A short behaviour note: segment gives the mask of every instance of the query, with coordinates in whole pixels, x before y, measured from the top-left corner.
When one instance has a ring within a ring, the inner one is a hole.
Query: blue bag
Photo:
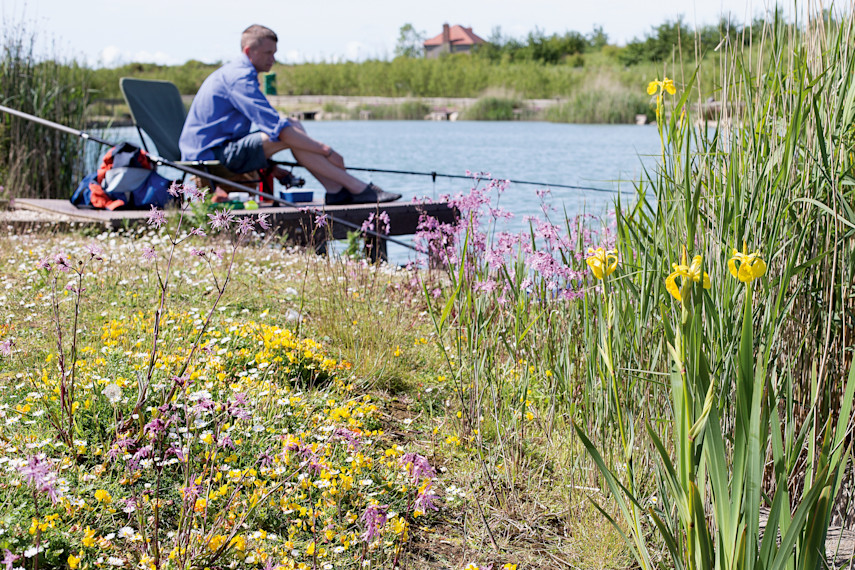
[[[147,209],[153,206],[160,208],[165,207],[173,197],[167,192],[172,182],[154,172],[155,165],[150,161],[146,152],[128,143],[123,143],[110,149],[103,158],[97,172],[87,175],[81,182],[70,199],[75,206],[99,209]]]

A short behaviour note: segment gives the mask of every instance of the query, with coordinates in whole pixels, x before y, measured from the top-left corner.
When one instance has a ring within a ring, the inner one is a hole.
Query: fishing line
[[[435,184],[437,178],[463,179],[474,180],[481,180],[486,179],[475,174],[471,175],[460,175],[440,173],[433,171],[429,172],[387,169],[348,166],[347,170],[367,172],[383,173],[407,175],[430,176]],[[629,191],[574,185],[558,184],[543,182],[528,181],[508,179],[503,179],[510,183],[525,185],[533,185],[551,188],[561,188],[568,189],[585,190],[608,193],[635,194],[635,191]],[[278,164],[289,166],[303,166],[295,162],[279,162]]]

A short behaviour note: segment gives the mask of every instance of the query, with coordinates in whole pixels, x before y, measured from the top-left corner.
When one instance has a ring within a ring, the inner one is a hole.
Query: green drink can
[[[263,76],[263,90],[265,95],[277,95],[276,80],[276,73],[268,73]]]

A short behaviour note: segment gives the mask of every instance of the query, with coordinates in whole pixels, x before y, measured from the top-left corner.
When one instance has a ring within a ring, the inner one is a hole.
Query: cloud
[[[125,51],[121,51],[118,47],[111,45],[102,49],[97,58],[96,64],[109,68],[117,67],[129,63],[153,63],[163,65],[174,65],[182,63],[178,59],[163,51],[151,52],[144,50],[138,51],[133,53]]]
[[[366,57],[367,53],[366,46],[362,42],[356,41],[351,41],[346,44],[345,53],[345,59],[352,61],[360,61]]]
[[[285,63],[301,63],[304,59],[302,53],[298,50],[289,50],[284,52],[280,52],[277,59]]]
[[[104,48],[100,53],[98,57],[98,62],[105,67],[115,67],[122,64],[122,60],[121,51],[115,46],[110,45]]]
[[[178,60],[165,52],[159,51],[152,53],[144,50],[136,52],[129,61],[143,63],[153,63],[163,65],[175,65],[180,63]]]

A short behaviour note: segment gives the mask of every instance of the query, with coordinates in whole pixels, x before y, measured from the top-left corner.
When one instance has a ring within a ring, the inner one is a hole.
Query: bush
[[[418,101],[406,101],[400,104],[382,105],[365,105],[360,109],[371,113],[369,118],[373,119],[388,120],[422,120],[430,111],[430,107],[423,102]]]
[[[468,120],[483,120],[496,121],[511,120],[515,118],[515,109],[521,107],[522,103],[518,100],[492,96],[488,96],[480,99],[472,106],[464,110],[462,118]]]
[[[649,113],[649,98],[643,94],[626,90],[600,88],[576,92],[566,103],[550,108],[546,111],[546,119],[555,122],[597,124],[620,124],[633,123],[636,115]]]

